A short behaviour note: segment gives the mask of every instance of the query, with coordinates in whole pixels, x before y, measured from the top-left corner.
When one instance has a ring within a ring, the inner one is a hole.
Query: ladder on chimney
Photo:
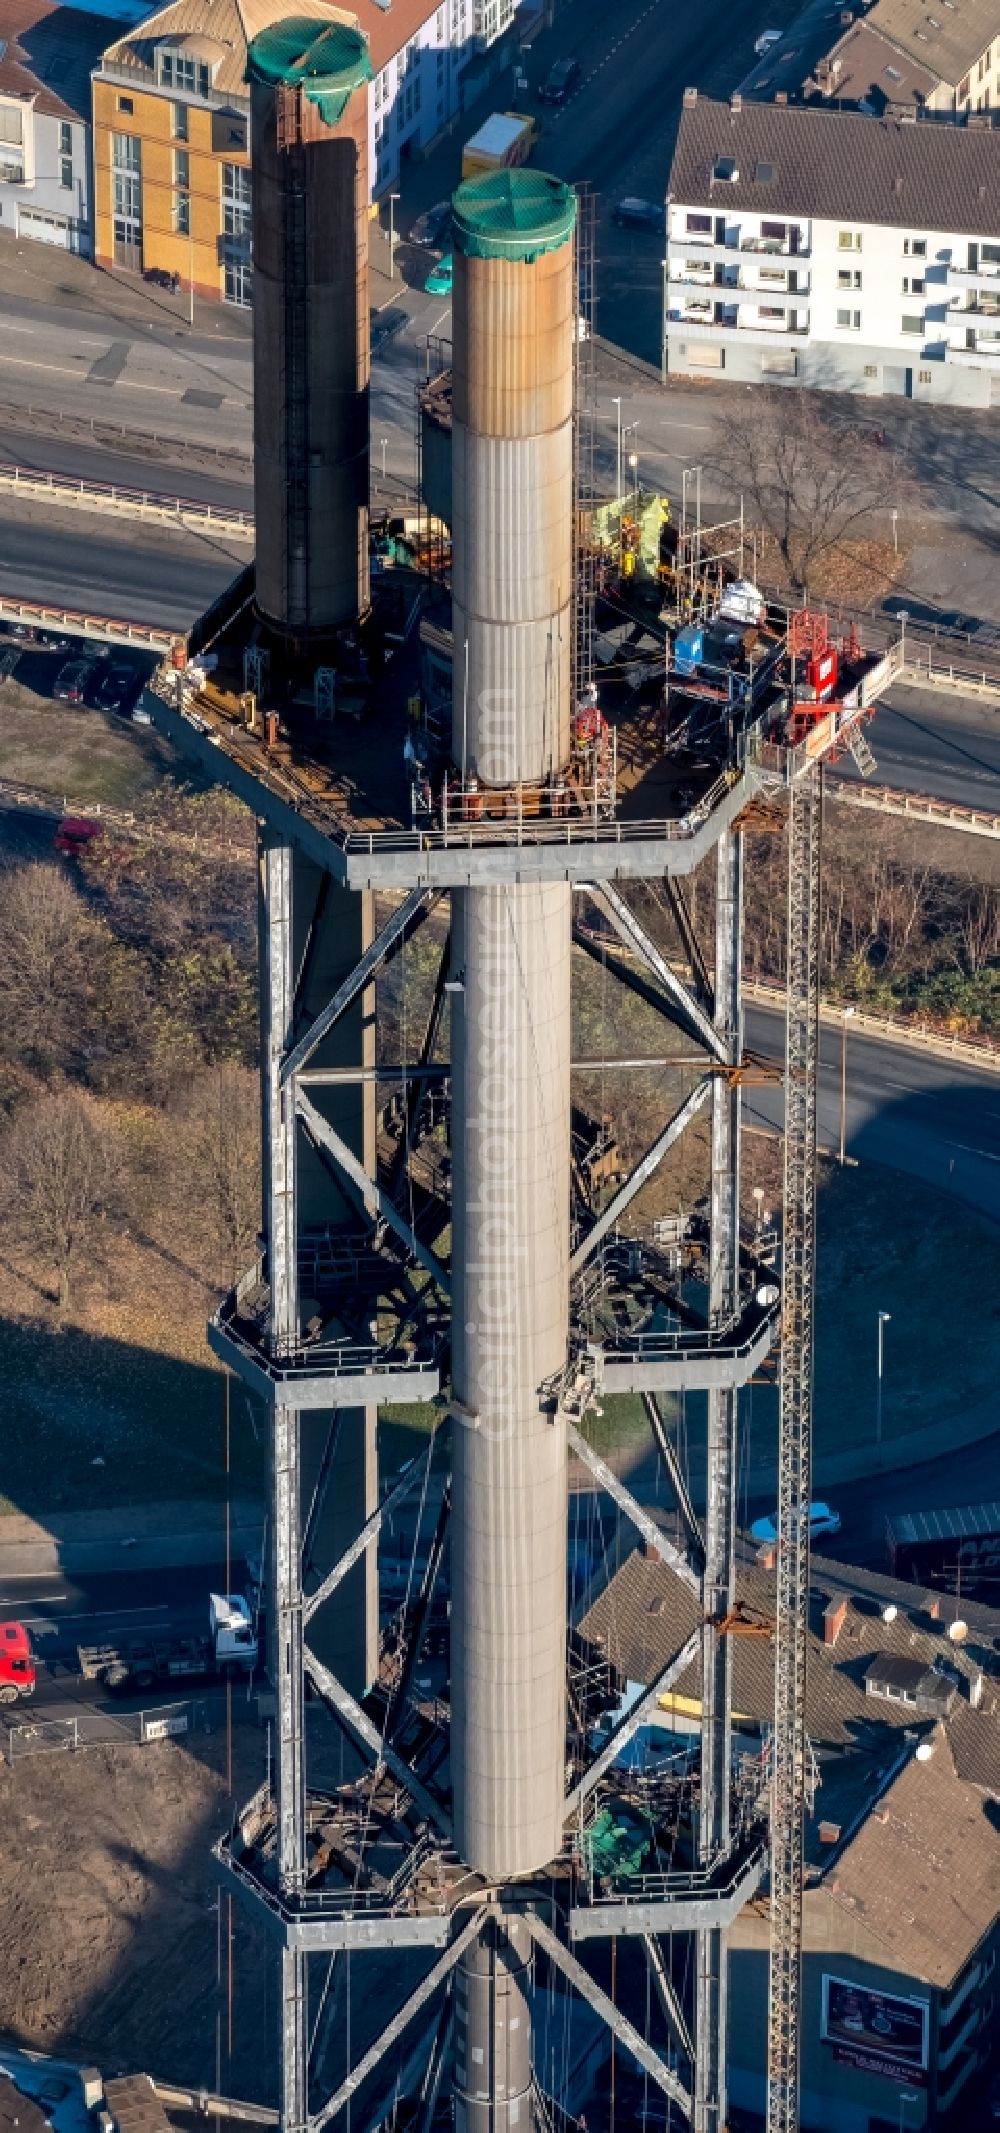
[[[792,781],[790,791],[787,917],[787,973],[782,1310],[778,1471],[778,1526],[775,1641],[775,1708],[771,1801],[770,1980],[768,2020],[767,2133],[798,2133],[804,1816],[809,1776],[805,1716],[809,1576],[815,1236],[817,1066],[818,1062],[822,787],[820,763],[811,763]]]

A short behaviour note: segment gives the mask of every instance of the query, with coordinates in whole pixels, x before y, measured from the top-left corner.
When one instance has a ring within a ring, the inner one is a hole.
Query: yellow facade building
[[[176,0],[131,29],[106,50],[93,78],[94,200],[94,254],[97,265],[166,277],[203,297],[249,306],[251,290],[250,100],[245,75],[248,45],[259,32],[293,11],[288,0]],[[294,14],[324,20],[352,19],[345,11],[316,0],[294,0]]]

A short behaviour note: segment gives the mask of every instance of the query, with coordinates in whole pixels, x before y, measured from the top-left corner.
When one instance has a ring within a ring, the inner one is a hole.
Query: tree
[[[6,1055],[45,1074],[70,1071],[77,1065],[86,1040],[94,967],[101,930],[68,878],[54,866],[36,863],[6,874],[3,883],[4,924],[0,932],[0,1029]]]
[[[891,505],[900,508],[908,482],[898,454],[873,442],[872,437],[835,407],[822,408],[816,395],[800,390],[765,388],[745,395],[742,404],[719,415],[713,470],[731,494],[741,492],[750,518],[775,542],[793,588],[804,591],[819,565],[852,538],[873,533],[876,520]]]
[[[67,1089],[47,1093],[22,1107],[0,1138],[0,1195],[10,1222],[30,1253],[52,1266],[56,1280],[56,1303],[61,1317],[71,1301],[71,1284],[81,1260],[94,1250],[103,1221],[122,1207],[121,1167],[122,1150],[117,1130],[98,1102],[83,1091]]]

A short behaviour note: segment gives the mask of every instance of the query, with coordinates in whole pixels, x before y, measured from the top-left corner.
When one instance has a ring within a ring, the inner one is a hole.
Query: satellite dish
[[[916,1760],[922,1763],[925,1763],[932,1759],[934,1752],[933,1746],[927,1741],[923,1741],[918,1746],[915,1752]]]
[[[890,1624],[896,1620],[898,1615],[898,1607],[893,1603],[889,1603],[882,1610],[882,1619],[884,1623]]]
[[[956,1644],[964,1643],[968,1635],[968,1624],[960,1619],[956,1619],[948,1626],[947,1633],[949,1640]]]

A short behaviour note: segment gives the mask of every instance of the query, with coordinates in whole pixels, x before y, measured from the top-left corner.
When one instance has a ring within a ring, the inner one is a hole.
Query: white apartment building
[[[404,173],[406,162],[423,153],[462,107],[461,78],[467,64],[494,44],[511,27],[518,0],[444,0],[435,10],[427,0],[416,0],[420,17],[404,40],[393,45],[393,10],[382,0],[354,0],[356,16],[369,37],[375,76],[371,90],[370,166],[373,196],[384,195]],[[377,25],[380,10],[386,19],[384,28]],[[382,60],[388,43],[392,55]]]
[[[114,24],[92,13],[54,4],[54,0],[0,0],[0,230],[88,256],[92,248],[91,175],[92,165],[90,71]]]
[[[753,102],[716,103],[687,89],[669,181],[663,327],[664,366],[671,374],[720,375],[739,382],[798,383],[821,389],[899,395],[942,404],[1000,408],[1000,134],[979,128]]]

